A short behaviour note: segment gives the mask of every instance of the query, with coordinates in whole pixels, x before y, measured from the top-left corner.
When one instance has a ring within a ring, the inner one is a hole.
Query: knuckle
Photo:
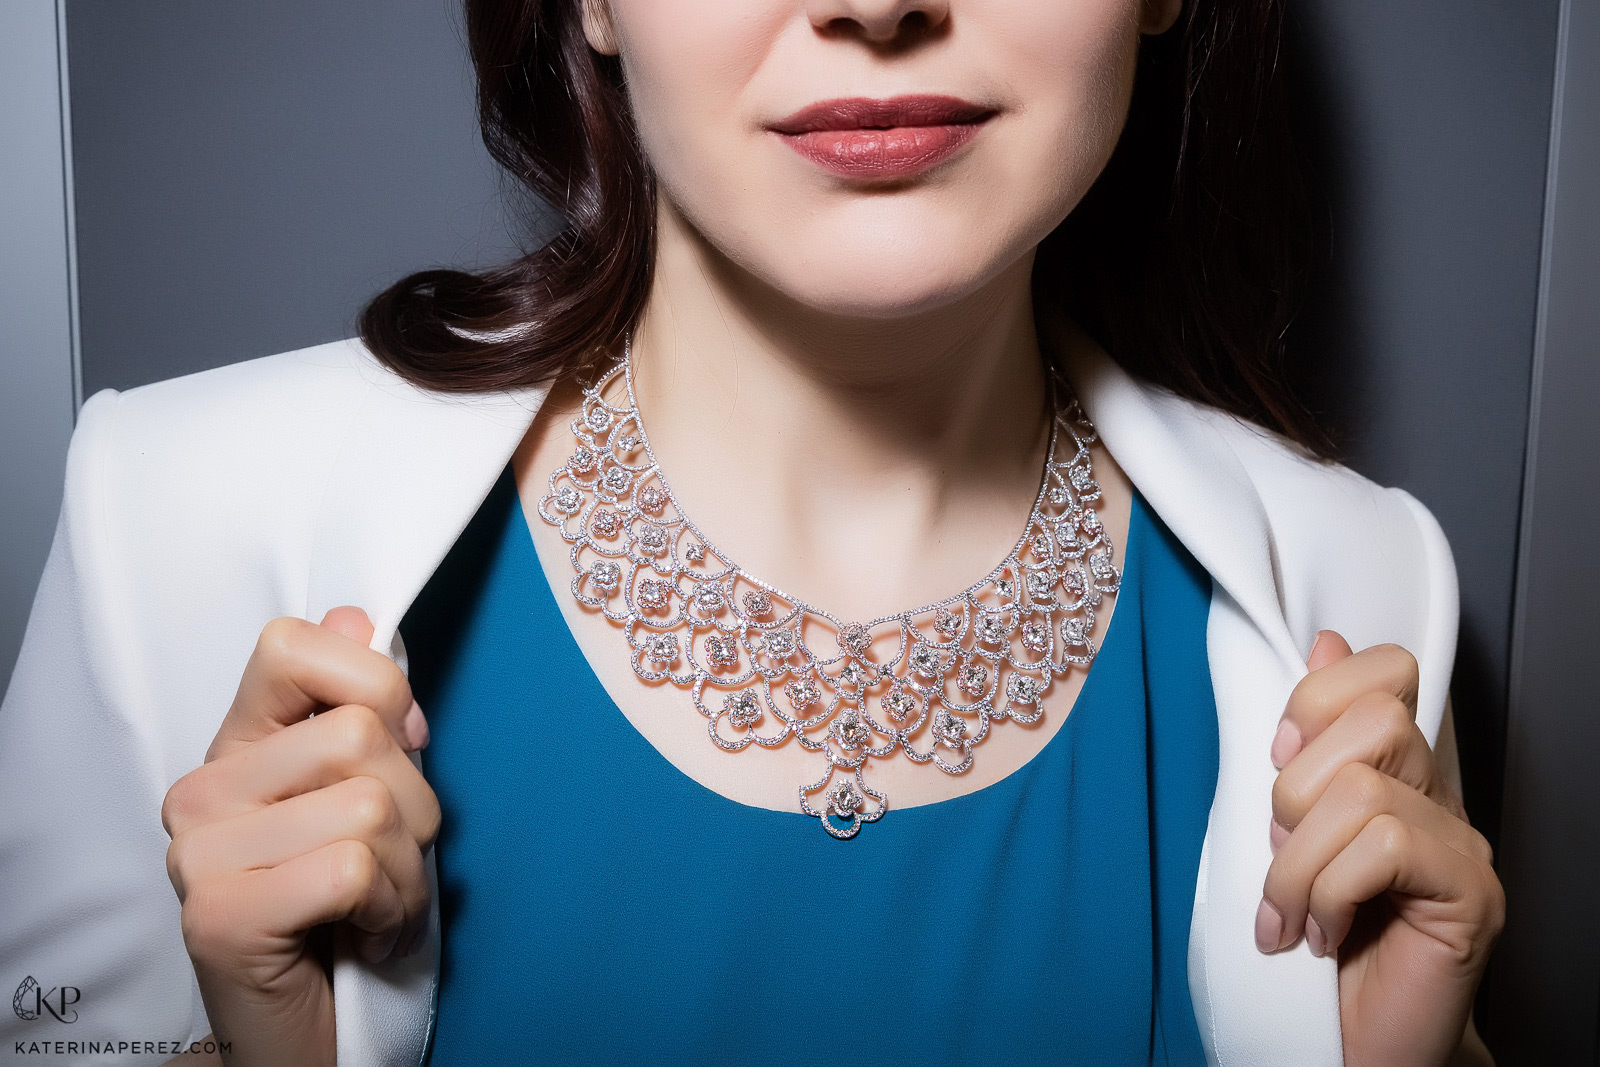
[[[1366,832],[1371,835],[1375,848],[1385,856],[1396,857],[1406,852],[1410,845],[1411,829],[1404,821],[1393,815],[1383,813],[1375,816],[1369,821]]]
[[[1389,794],[1388,778],[1366,763],[1352,762],[1344,765],[1336,772],[1330,787],[1342,803],[1354,811],[1364,813],[1378,813],[1385,807]]]
[[[338,900],[363,898],[378,877],[380,869],[376,856],[366,844],[357,840],[345,839],[335,843],[331,851],[328,873],[330,890]]]
[[[379,665],[380,676],[378,680],[379,702],[387,706],[402,709],[408,707],[412,699],[411,691],[408,679],[396,662],[379,655]]]
[[[376,711],[364,705],[350,704],[334,709],[327,714],[335,720],[334,751],[345,767],[356,768],[368,765],[386,754],[393,742],[384,723]]]
[[[187,901],[190,865],[189,846],[190,838],[186,835],[178,835],[171,840],[165,854],[165,865],[167,874],[181,904]]]
[[[1341,710],[1335,706],[1336,697],[1324,679],[1315,672],[1302,678],[1291,692],[1287,707],[1289,714],[1301,725],[1327,723]]]
[[[189,895],[180,912],[180,930],[187,950],[192,957],[199,959],[215,958],[225,953],[238,927],[226,894],[209,889],[198,889]]]
[[[1420,681],[1420,667],[1415,655],[1408,649],[1396,643],[1385,643],[1374,647],[1374,651],[1382,656],[1391,666],[1401,683],[1400,699],[1414,706]]]
[[[1390,693],[1374,694],[1371,700],[1371,713],[1382,740],[1402,744],[1417,732],[1412,712],[1402,700]]]
[[[185,775],[177,780],[168,790],[163,799],[160,811],[160,816],[163,827],[170,837],[174,838],[192,821],[194,814],[193,780],[191,775]]]
[[[290,616],[279,616],[268,621],[263,627],[258,637],[256,648],[261,657],[271,660],[282,660],[294,655],[305,633],[304,628],[310,624],[305,620]]]
[[[225,808],[232,780],[217,770],[217,764],[205,764],[179,778],[164,795],[161,807],[161,821],[170,836],[174,837],[188,830],[212,821],[217,815],[219,807]]]
[[[1373,693],[1364,698],[1364,714],[1370,726],[1372,743],[1378,756],[1401,760],[1415,747],[1427,748],[1426,739],[1416,724],[1412,708],[1391,693]]]
[[[345,788],[349,795],[346,801],[348,813],[358,832],[368,838],[377,838],[398,824],[398,809],[394,799],[387,786],[380,780],[371,776],[361,775],[346,780]]]
[[[1281,824],[1290,829],[1294,828],[1304,816],[1310,805],[1306,784],[1303,780],[1286,772],[1282,772],[1277,776],[1272,787],[1271,800],[1274,815]]]
[[[199,956],[209,943],[209,935],[213,926],[210,916],[202,905],[198,894],[193,894],[183,903],[180,913],[180,931],[187,950],[193,956]]]

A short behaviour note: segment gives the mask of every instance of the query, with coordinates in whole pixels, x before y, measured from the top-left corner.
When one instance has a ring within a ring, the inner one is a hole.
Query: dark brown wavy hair
[[[1034,302],[1059,304],[1130,372],[1268,427],[1322,456],[1332,455],[1331,436],[1296,396],[1285,336],[1300,304],[1315,244],[1306,190],[1291,133],[1281,51],[1283,0],[1191,0],[1170,32],[1143,40],[1128,119],[1110,163],[1080,205],[1040,244],[1033,274]],[[509,263],[480,273],[432,269],[408,275],[375,297],[360,314],[360,336],[381,360],[416,385],[453,393],[524,387],[577,371],[618,345],[644,307],[653,265],[656,186],[635,130],[617,59],[594,52],[583,34],[578,0],[465,0],[466,32],[475,69],[480,126],[489,152],[523,188],[560,214],[560,226],[548,243]]]

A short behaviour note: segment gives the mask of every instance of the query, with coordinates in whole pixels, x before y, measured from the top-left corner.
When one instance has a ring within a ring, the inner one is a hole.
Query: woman
[[[1488,851],[1460,809],[1445,697],[1456,620],[1455,577],[1441,532],[1421,504],[1311,455],[1320,440],[1280,382],[1280,338],[1294,307],[1295,209],[1271,53],[1277,6],[1155,0],[493,0],[472,0],[468,23],[490,148],[566,218],[551,244],[497,273],[414,275],[368,307],[361,344],[344,342],[89,400],[74,439],[62,522],[6,709],[6,796],[80,805],[68,829],[7,828],[8,889],[30,879],[15,938],[76,974],[101,1023],[215,1037],[230,1063],[583,1061],[798,1062],[829,1054],[866,1060],[1429,1064],[1484,1057],[1468,1009],[1504,910]]]

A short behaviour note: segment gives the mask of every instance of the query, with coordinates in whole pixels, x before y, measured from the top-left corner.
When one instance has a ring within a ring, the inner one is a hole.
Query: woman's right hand
[[[334,1016],[328,936],[348,937],[370,962],[415,951],[427,928],[430,894],[423,857],[437,835],[441,813],[436,795],[406,753],[427,743],[427,727],[403,673],[391,659],[367,647],[374,629],[359,608],[338,607],[319,624],[284,616],[266,624],[244,671],[237,694],[201,765],[178,780],[165,796],[161,819],[170,837],[167,870],[181,903],[181,927],[216,1040],[232,1046],[224,1062],[235,1065],[335,1063]]]

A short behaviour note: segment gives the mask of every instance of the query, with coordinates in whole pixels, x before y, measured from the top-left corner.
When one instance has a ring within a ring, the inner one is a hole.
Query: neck
[[[631,349],[637,400],[663,471],[683,505],[723,551],[760,576],[822,607],[863,616],[894,612],[942,597],[985,575],[1013,545],[1038,489],[1048,435],[1047,384],[1034,325],[1029,282],[1031,253],[971,294],[938,307],[878,318],[831,314],[793,302],[716,253],[662,198],[655,279]]]

